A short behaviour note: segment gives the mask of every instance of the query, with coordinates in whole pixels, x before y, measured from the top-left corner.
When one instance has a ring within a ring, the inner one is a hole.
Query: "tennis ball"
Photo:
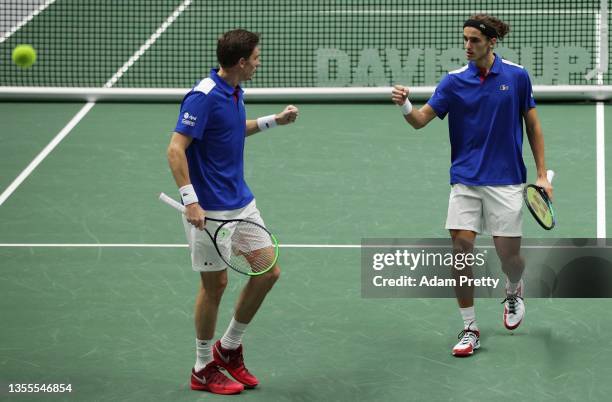
[[[12,53],[12,59],[15,64],[20,67],[26,69],[30,67],[35,63],[36,59],[36,51],[31,45],[23,44],[15,47]]]

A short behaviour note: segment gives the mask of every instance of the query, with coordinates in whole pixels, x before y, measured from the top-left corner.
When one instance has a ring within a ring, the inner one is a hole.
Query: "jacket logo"
[[[499,89],[502,91],[506,91],[510,88],[508,87],[510,86],[504,84],[500,85]]]

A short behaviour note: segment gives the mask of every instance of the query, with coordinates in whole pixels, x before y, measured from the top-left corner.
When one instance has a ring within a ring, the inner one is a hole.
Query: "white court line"
[[[70,244],[52,243],[0,243],[0,248],[188,248],[188,244],[157,244],[135,243],[120,244],[110,243],[74,243]],[[367,245],[363,246],[359,244],[280,244],[279,248],[314,249],[351,249],[372,248],[376,249],[385,248],[443,248],[448,246],[439,245],[413,244]],[[612,249],[612,245],[608,246],[601,245],[593,246],[547,245],[524,245],[520,248],[527,249],[599,249],[601,248]],[[476,245],[476,249],[493,249],[495,245]]]
[[[606,238],[607,231],[606,214],[606,193],[605,170],[605,111],[603,102],[596,102],[596,174],[597,222],[597,238],[602,239]],[[603,0],[601,11],[596,14],[596,60],[597,80],[597,85],[603,85],[603,75],[602,60],[607,62],[608,58],[607,52],[608,48],[607,42],[608,38],[607,32],[608,26],[606,15],[607,14],[607,0]],[[602,28],[606,31],[602,33]]]
[[[104,244],[96,243],[73,243],[69,244],[53,243],[0,243],[0,247],[7,248],[15,247],[16,248],[28,247],[37,248],[187,248],[189,244],[155,244],[133,243],[122,244],[108,243]],[[319,244],[281,244],[279,248],[361,248],[361,245],[341,245]]]
[[[501,14],[510,15],[553,15],[568,14],[572,15],[583,14],[591,14],[598,13],[598,10],[594,9],[558,10],[553,9],[545,10],[481,10],[416,10],[394,9],[383,10],[371,9],[366,10],[331,10],[309,11],[296,11],[291,13],[295,15],[335,15],[368,14],[383,14],[400,15],[469,15],[479,13],[485,13],[495,15]]]
[[[30,163],[17,177],[0,196],[0,207],[6,200],[18,187],[47,156],[70,132],[90,110],[94,106],[94,102],[87,102],[81,109],[68,123],[53,139]]]
[[[103,244],[97,243],[74,243],[70,244],[52,243],[0,243],[0,248],[73,248],[188,248],[188,244],[155,244],[133,243],[121,244],[107,243]],[[311,244],[281,244],[279,248],[361,248],[361,245],[349,245]]]
[[[149,38],[112,77],[108,80],[104,86],[108,88],[112,87],[125,73],[155,42],[192,2],[192,0],[186,0],[174,10],[174,11],[166,20]]]
[[[7,40],[9,38],[21,28],[29,22],[36,16],[46,9],[49,6],[57,0],[48,0],[40,6],[30,14],[23,19],[16,25],[7,32],[3,34],[0,38],[0,44]]]
[[[70,248],[187,248],[188,244],[141,244],[137,243],[131,244],[116,244],[110,243],[102,244],[94,243],[86,244],[88,243],[71,244],[49,243],[0,243],[0,248],[9,248],[13,247],[18,248]]]
[[[604,102],[597,102],[596,107],[596,146],[597,180],[597,237],[601,239],[606,238],[607,229],[606,226],[606,191],[605,168],[605,126],[604,122],[605,118]]]

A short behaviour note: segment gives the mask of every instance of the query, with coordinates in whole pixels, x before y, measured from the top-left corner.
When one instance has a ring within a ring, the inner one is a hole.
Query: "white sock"
[[[230,350],[234,350],[238,348],[241,344],[243,335],[247,328],[248,324],[241,323],[232,318],[232,319],[225,333],[220,341],[223,349]]]
[[[510,295],[513,294],[517,294],[522,281],[522,276],[516,283],[512,283],[509,279],[507,275],[506,276],[506,294]]]
[[[473,305],[472,307],[462,308],[460,308],[460,312],[464,322],[464,329],[468,329],[469,328],[473,330],[478,330],[478,328],[476,323],[475,310]]]
[[[197,372],[204,368],[207,364],[213,360],[212,353],[212,346],[213,344],[212,339],[208,340],[201,340],[196,338],[196,362],[193,369]]]

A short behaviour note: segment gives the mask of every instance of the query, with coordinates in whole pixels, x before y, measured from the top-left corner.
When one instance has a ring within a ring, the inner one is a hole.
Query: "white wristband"
[[[188,184],[180,188],[179,190],[182,201],[185,206],[198,202],[198,198],[195,192],[194,188],[192,184]]]
[[[410,114],[413,108],[413,107],[411,103],[407,98],[405,102],[401,107],[401,110],[404,115],[406,115]]]
[[[260,131],[263,131],[272,128],[276,127],[277,125],[275,118],[275,115],[267,115],[269,116],[264,116],[257,119],[257,124]]]

